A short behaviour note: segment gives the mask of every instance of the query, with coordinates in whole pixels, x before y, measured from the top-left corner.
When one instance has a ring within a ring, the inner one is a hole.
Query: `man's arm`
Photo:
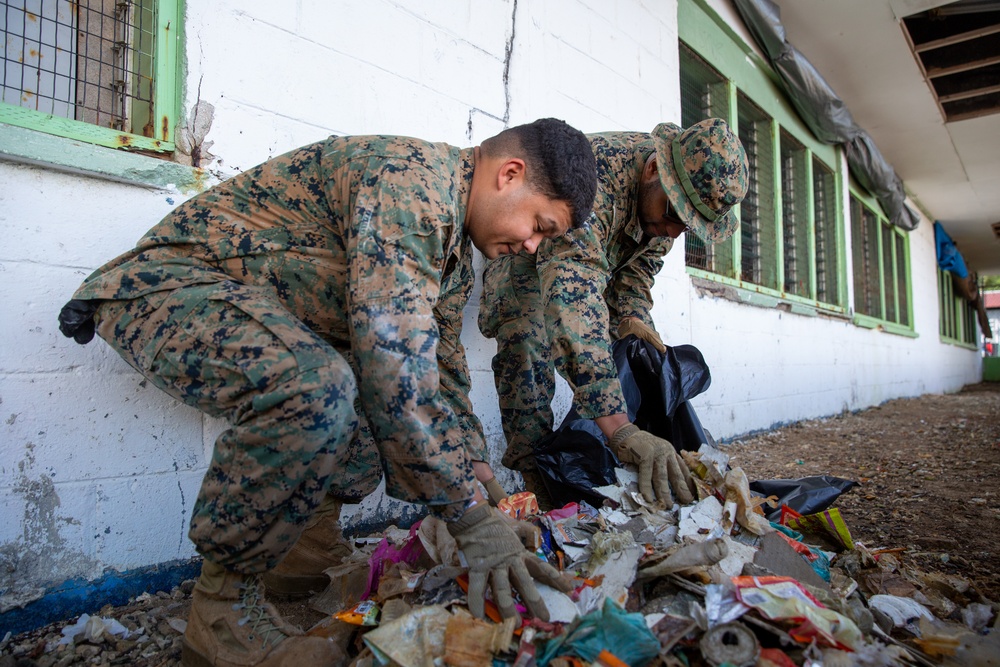
[[[650,313],[652,306],[651,290],[657,273],[662,269],[664,256],[672,246],[673,239],[665,236],[651,240],[641,251],[616,273],[610,293],[615,297],[615,309],[618,314],[618,327],[617,336],[622,337],[632,334],[651,343],[659,352],[665,352],[665,347],[660,336],[656,331]]]
[[[604,251],[603,227],[593,215],[585,228],[573,230],[561,238],[544,241],[538,251],[537,267],[545,310],[546,324],[557,369],[573,387],[575,405],[581,417],[590,419],[626,411],[610,347],[609,321],[608,309],[604,299],[604,290],[609,278],[609,269]]]
[[[437,351],[438,367],[442,397],[451,405],[466,436],[466,449],[472,461],[487,461],[487,451],[481,422],[474,412],[470,397],[471,383],[465,349],[461,342],[464,308],[470,297],[474,281],[474,271],[472,265],[472,249],[466,243],[460,257],[458,265],[447,280],[440,293],[434,312],[439,331],[439,339]]]
[[[634,317],[652,327],[650,312],[652,307],[651,290],[656,276],[663,267],[663,257],[672,247],[672,239],[665,237],[654,239],[643,248],[642,252],[617,271],[613,279],[612,291],[617,297],[617,310],[621,318]]]
[[[446,188],[434,189],[438,175],[410,162],[371,158],[358,182],[349,248],[348,284],[351,342],[357,361],[361,404],[370,422],[385,465],[387,492],[394,497],[428,505],[445,520],[460,516],[478,492],[466,451],[462,423],[443,391],[438,354],[441,336],[434,310],[438,301],[449,233],[455,233],[442,218],[442,212],[453,209]]]

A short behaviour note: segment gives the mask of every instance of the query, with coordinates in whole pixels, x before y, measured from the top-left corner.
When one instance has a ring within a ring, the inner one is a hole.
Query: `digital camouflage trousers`
[[[337,350],[283,307],[270,290],[228,282],[183,287],[125,301],[104,301],[98,311],[98,334],[159,389],[211,416],[227,418],[230,427],[219,436],[193,510],[189,535],[201,555],[225,568],[252,575],[272,569],[295,544],[305,524],[327,494],[346,502],[356,502],[376,489],[382,475],[378,453],[358,407],[356,379],[346,352]]]

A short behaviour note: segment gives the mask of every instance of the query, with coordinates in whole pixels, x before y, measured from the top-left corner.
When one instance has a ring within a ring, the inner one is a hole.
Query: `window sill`
[[[35,165],[92,177],[190,194],[203,191],[217,180],[203,169],[190,167],[136,153],[103,147],[75,140],[63,138],[7,124],[0,123],[0,159],[25,164]]]
[[[777,309],[782,311],[809,317],[823,316],[846,320],[850,319],[842,308],[793,296],[783,295],[775,291],[760,287],[750,288],[745,286],[737,281],[696,269],[687,268],[694,286],[700,294],[725,299],[752,306]]]
[[[969,350],[978,351],[979,349],[978,345],[974,343],[970,343],[945,336],[940,336],[939,338],[941,343],[964,348]]]
[[[853,323],[857,326],[886,332],[891,334],[914,338],[919,337],[919,334],[909,327],[868,316],[859,314],[853,315]]]

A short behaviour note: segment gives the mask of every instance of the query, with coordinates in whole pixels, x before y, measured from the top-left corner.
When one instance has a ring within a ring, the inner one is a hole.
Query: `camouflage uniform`
[[[485,336],[497,339],[498,349],[492,363],[499,398],[502,422],[508,446],[502,462],[507,467],[525,471],[534,443],[553,430],[553,416],[550,405],[555,389],[554,367],[574,389],[574,405],[580,416],[588,419],[627,411],[609,345],[622,318],[635,316],[651,326],[651,286],[673,241],[668,236],[644,240],[637,209],[638,192],[643,166],[655,147],[649,133],[613,132],[588,135],[598,164],[598,192],[589,223],[557,239],[546,239],[535,254],[504,255],[486,264],[478,327]]]
[[[389,495],[425,505],[447,520],[463,514],[475,485],[468,456],[486,458],[481,424],[471,410],[469,372],[460,338],[463,308],[473,287],[471,242],[463,229],[473,170],[473,151],[396,136],[335,137],[281,155],[186,202],[150,230],[132,250],[95,271],[73,297],[99,301],[97,332],[149,380],[173,396],[209,414],[228,418],[232,427],[220,435],[194,509],[190,535],[201,555],[229,569],[248,574],[271,570],[296,541],[304,525],[326,493],[353,502],[373,491],[384,469]],[[378,451],[356,435],[367,419]]]

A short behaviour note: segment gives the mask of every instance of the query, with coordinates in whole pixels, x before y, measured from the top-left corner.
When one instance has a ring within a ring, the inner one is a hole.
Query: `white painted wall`
[[[679,118],[675,2],[647,3],[637,0],[518,0],[515,21],[513,0],[351,1],[188,0],[186,110],[200,98],[216,106],[211,152],[220,157],[212,167],[224,176],[331,133],[396,133],[470,146],[510,125],[545,116],[560,117],[583,130],[651,129],[657,122]],[[185,196],[0,161],[0,292],[5,313],[0,319],[0,610],[37,598],[50,584],[194,556],[185,528],[214,437],[224,426],[160,394],[98,340],[83,348],[58,334],[56,312],[90,271],[127,248]],[[784,422],[870,406],[894,397],[955,390],[977,379],[978,358],[973,352],[939,343],[932,226],[925,220],[911,237],[917,339],[857,328],[840,320],[800,316],[699,295],[684,270],[681,247],[671,254],[656,284],[654,317],[669,344],[696,343],[713,369],[713,386],[694,402],[704,424],[720,439]],[[473,399],[498,462],[502,439],[490,364],[495,345],[476,330],[478,290],[466,311],[465,342],[473,375]],[[394,515],[401,509],[376,494],[346,516],[351,520]],[[512,54],[505,82],[505,51],[513,29]],[[569,408],[565,387],[557,397],[557,410]]]

